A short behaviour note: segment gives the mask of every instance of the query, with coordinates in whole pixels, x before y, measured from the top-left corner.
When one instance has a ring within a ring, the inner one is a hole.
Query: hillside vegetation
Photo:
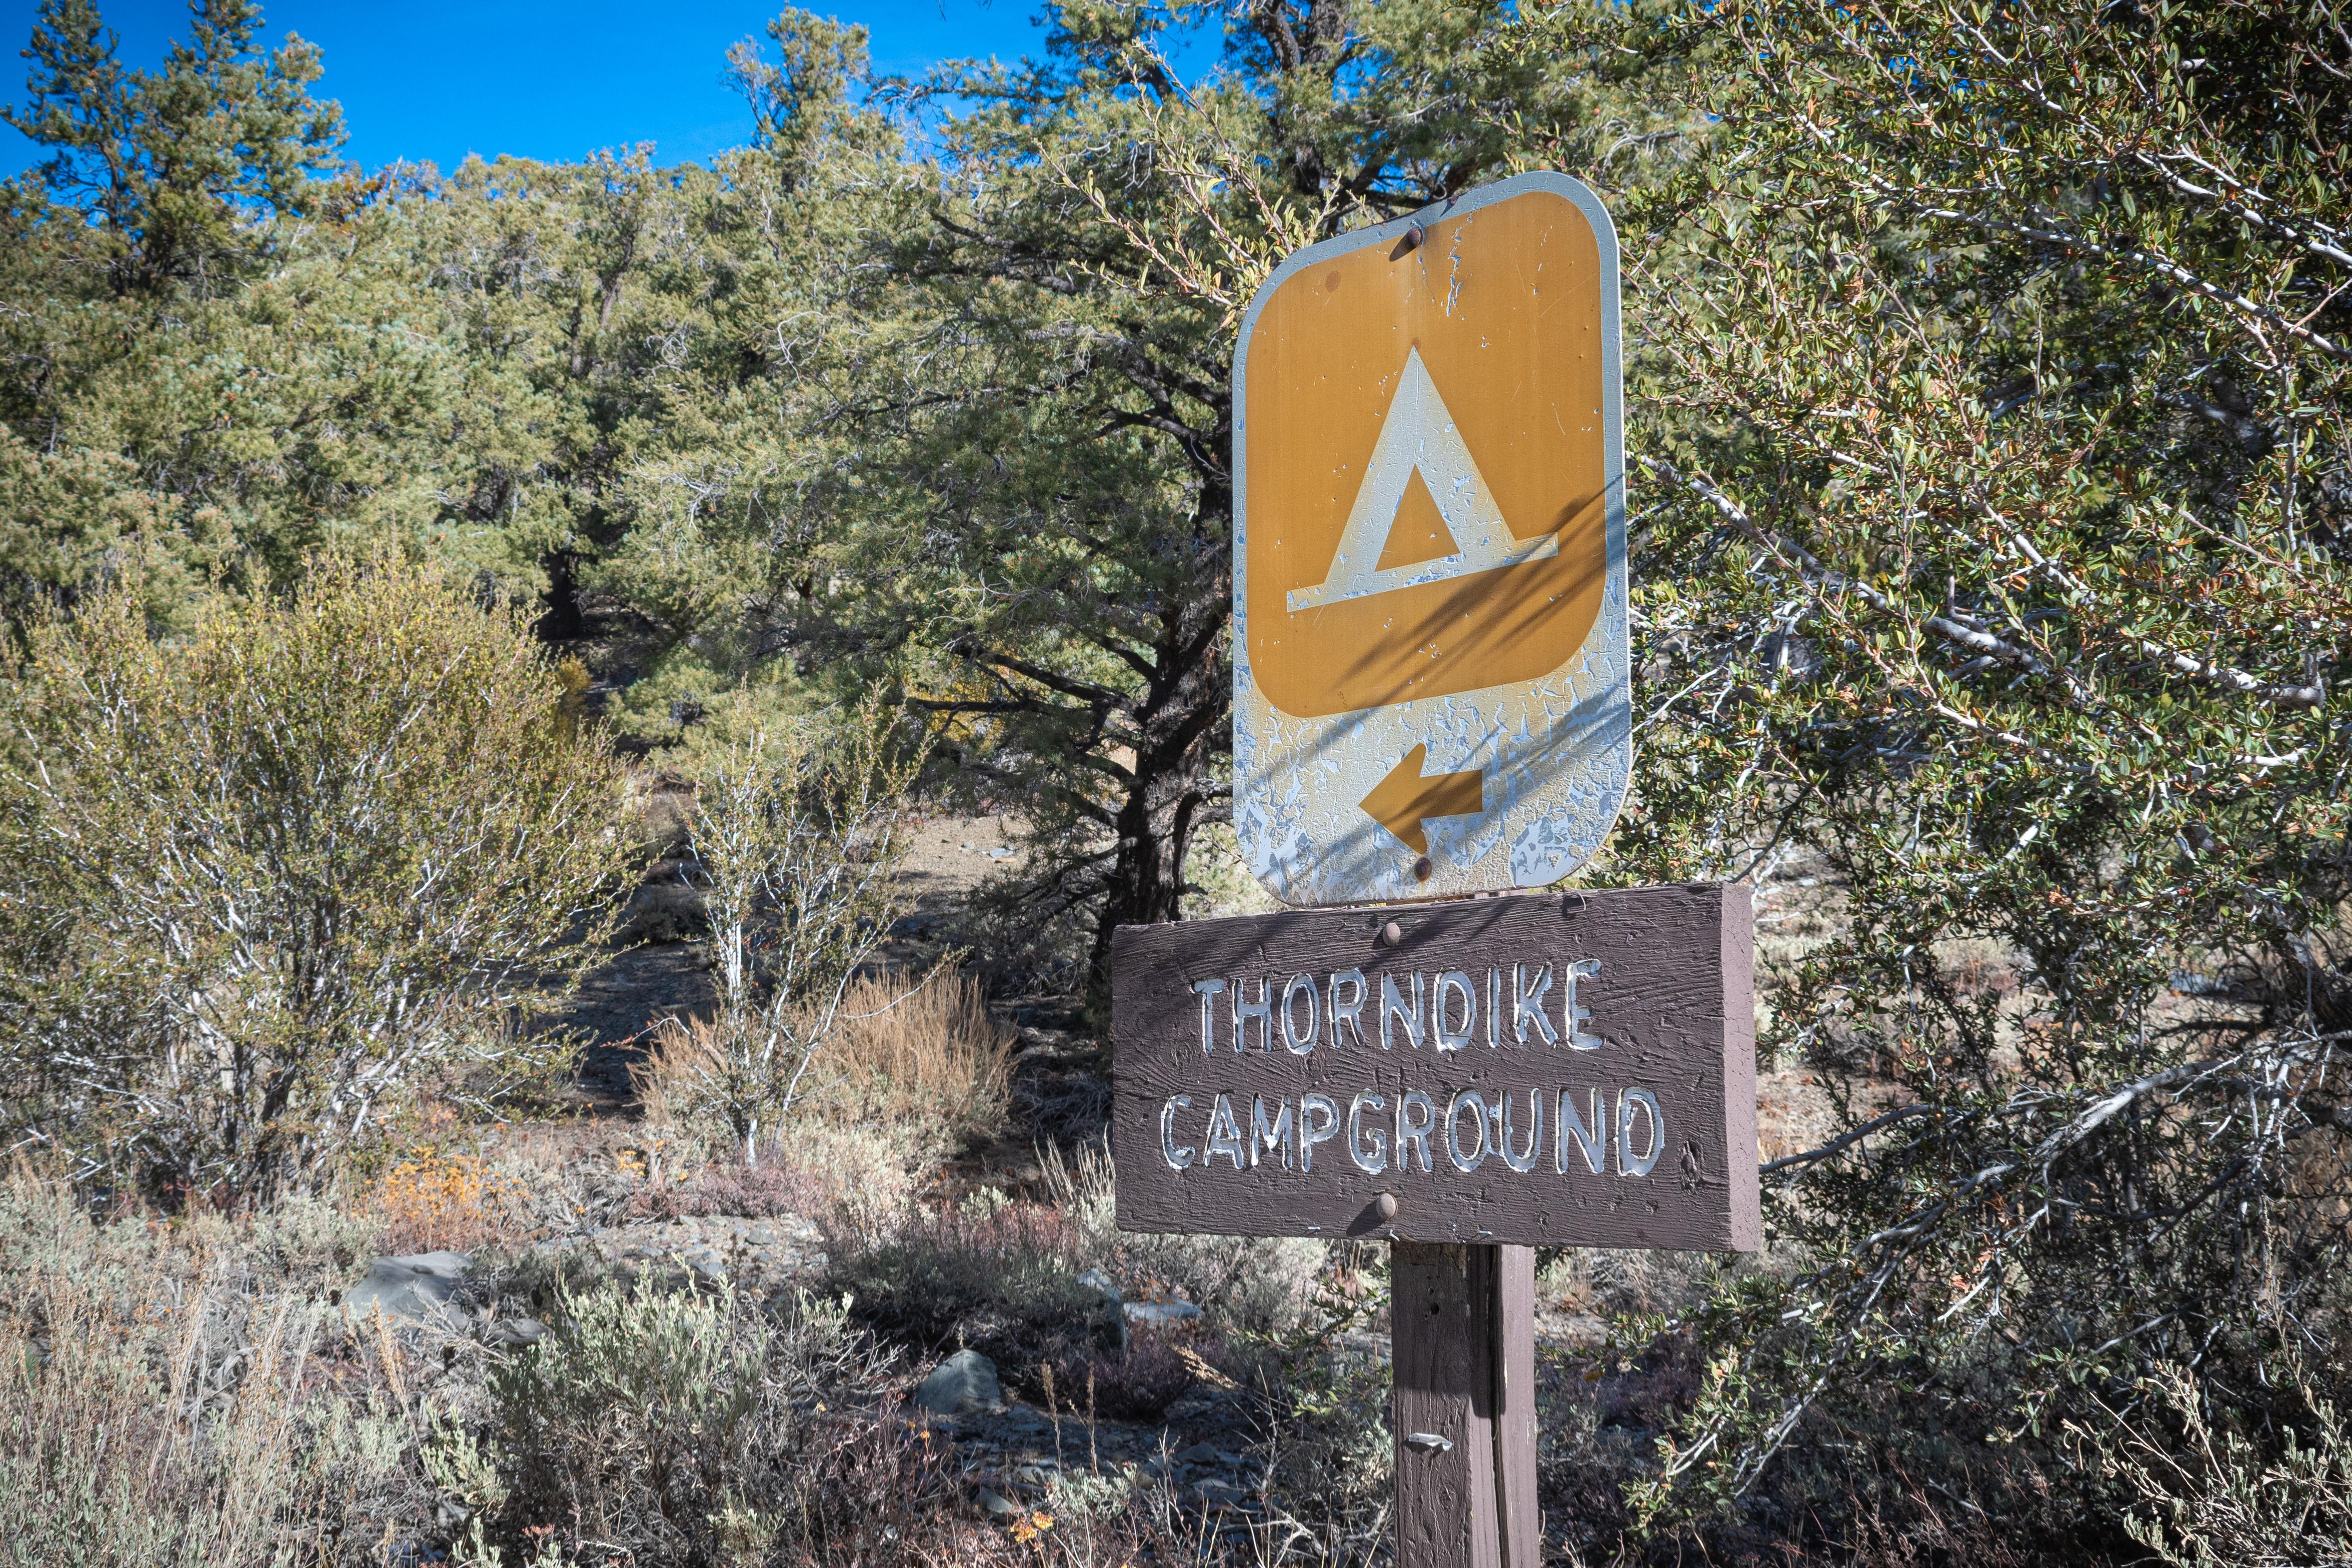
[[[1564,1562],[2305,1563],[2352,1558],[2347,1226],[2352,1223],[2352,738],[2337,688],[2352,643],[2352,19],[2341,0],[1268,0],[1242,6],[1060,0],[1039,57],[876,78],[862,29],[788,10],[718,62],[752,110],[754,141],[702,167],[621,148],[581,162],[349,168],[309,45],[265,49],[247,0],[199,0],[161,71],[128,70],[92,0],[43,0],[11,122],[46,160],[0,188],[0,1500],[20,1563],[1366,1562],[1385,1557],[1384,1262],[1364,1249],[1118,1235],[1098,1134],[1110,932],[1244,900],[1229,838],[1232,355],[1241,313],[1286,254],[1523,169],[1564,170],[1603,195],[1624,257],[1636,785],[1593,883],[1748,879],[1768,912],[1759,1054],[1806,1097],[1805,1138],[1769,1152],[1760,1257],[1548,1259],[1546,1292],[1580,1316],[1545,1350],[1546,1549]],[[616,939],[692,940],[707,990],[647,1010],[626,1106],[583,1104],[562,1008]],[[1052,1468],[999,1432],[906,1423],[918,1376],[960,1348],[986,1351],[1019,1411],[1051,1413]],[[348,1310],[373,1257],[463,1250],[462,1333]],[[952,910],[915,909],[917,829],[984,812],[1018,840]],[[1130,1339],[1094,1274],[1202,1319]],[[733,1260],[668,1272],[623,1246],[709,1247]],[[1171,43],[1205,30],[1221,63],[1186,80]]]

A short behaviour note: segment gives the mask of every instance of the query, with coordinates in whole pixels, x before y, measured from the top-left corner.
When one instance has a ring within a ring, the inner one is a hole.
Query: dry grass
[[[650,1178],[635,1195],[626,1212],[632,1217],[663,1221],[713,1216],[761,1218],[824,1211],[837,1197],[802,1166],[772,1164],[756,1167],[714,1163],[678,1179]]]
[[[979,983],[961,974],[942,971],[910,989],[902,976],[887,975],[854,980],[845,998],[839,1026],[819,1050],[799,1104],[807,1114],[822,1121],[929,1125],[952,1141],[987,1136],[1002,1125],[1008,1100],[1013,1033],[990,1014]],[[632,1070],[633,1082],[650,1123],[680,1126],[693,1121],[694,1085],[720,1071],[722,1045],[719,1020],[671,1018],[656,1029],[647,1060]]]
[[[1678,1251],[1568,1247],[1542,1270],[1538,1282],[1538,1297],[1560,1311],[1591,1314],[1603,1320],[1675,1310],[1703,1298],[1707,1288],[1724,1270],[1723,1261],[1711,1254]]]
[[[1757,1077],[1758,1159],[1765,1164],[1820,1146],[1836,1135],[1842,1124],[1836,1099],[1819,1069],[1800,1064],[1759,1071]]]
[[[819,1093],[820,1107],[857,1117],[937,1122],[961,1137],[986,1135],[1001,1125],[1007,1103],[1014,1034],[989,1013],[980,984],[960,973],[941,972],[910,992],[896,976],[856,980],[844,1001],[844,1023],[821,1057],[816,1071],[827,1078]]]
[[[989,1013],[981,987],[969,977],[944,971],[912,988],[903,977],[888,975],[855,980],[845,999],[840,1024],[820,1048],[790,1124],[761,1156],[759,1174],[742,1168],[740,1154],[710,1115],[699,1087],[726,1068],[720,1021],[697,1019],[669,1019],[656,1030],[647,1060],[633,1069],[633,1080],[648,1124],[671,1148],[664,1172],[645,1171],[649,1186],[677,1189],[649,1201],[704,1213],[711,1203],[760,1202],[772,1213],[778,1200],[810,1214],[849,1201],[866,1210],[893,1212],[906,1207],[959,1146],[994,1135],[1006,1117],[1014,1034]]]
[[[828,1218],[826,1292],[849,1294],[858,1321],[888,1339],[933,1355],[967,1343],[1012,1371],[1032,1368],[1085,1333],[1097,1298],[1076,1281],[1086,1249],[1067,1214],[1055,1207],[1013,1201],[988,1188],[959,1204],[897,1208],[864,1204],[845,1206]]]
[[[492,1289],[502,1301],[529,1290],[550,1334],[527,1354],[373,1318],[354,1323],[330,1302],[374,1250],[389,1190],[402,1195],[410,1245],[458,1241],[457,1207],[537,1159],[562,1176],[654,1149],[574,1127],[527,1129],[477,1154],[419,1153],[342,1209],[308,1199],[247,1216],[94,1223],[64,1186],[0,1186],[0,1501],[13,1525],[0,1562],[262,1565],[512,1562],[894,1568],[1111,1568],[1143,1561],[1361,1563],[1367,1529],[1313,1515],[1305,1546],[1271,1526],[1200,1513],[1177,1482],[1119,1463],[1052,1479],[1016,1519],[991,1519],[975,1488],[1007,1480],[895,1405],[915,1371],[875,1352],[837,1292],[772,1299],[674,1289],[644,1276],[629,1290],[586,1260],[540,1257]],[[856,1265],[858,1311],[906,1316],[894,1336],[940,1345],[968,1332],[1000,1355],[1013,1385],[1111,1417],[1148,1417],[1222,1362],[1213,1328],[1112,1354],[1092,1341],[1096,1299],[1075,1285],[1075,1260],[1102,1240],[1057,1204],[1025,1205],[992,1194],[943,1211],[902,1203]],[[701,1176],[746,1191],[699,1195],[728,1207],[764,1194],[776,1202],[803,1177],[761,1168]],[[1087,1197],[1108,1186],[1108,1167],[1087,1166]],[[671,1184],[649,1169],[635,1197]],[[1283,1474],[1312,1455],[1292,1442]],[[1328,1502],[1319,1485],[1284,1490]]]
[[[662,1019],[653,1032],[646,1058],[629,1067],[634,1094],[649,1125],[667,1128],[686,1128],[696,1123],[697,1086],[704,1075],[717,1070],[722,1057],[718,1021],[695,1017]]]
[[[691,779],[669,769],[647,770],[640,768],[629,773],[626,789],[628,815],[639,842],[649,859],[677,854],[689,841],[690,817],[697,787]]]
[[[909,1207],[926,1189],[936,1186],[941,1167],[954,1152],[953,1141],[935,1124],[904,1121],[852,1124],[811,1118],[793,1129],[788,1151],[789,1163],[817,1196],[817,1202],[801,1211],[814,1216],[849,1203],[867,1210],[895,1212]]]
[[[1126,1568],[1150,1563],[1262,1568],[1282,1562],[1306,1568],[1339,1568],[1361,1558],[1323,1551],[1265,1525],[1250,1527],[1227,1515],[1208,1518],[1181,1509],[1173,1484],[1129,1466],[1099,1473],[1057,1473],[1033,1504],[1003,1523],[990,1521],[976,1508],[955,1448],[936,1428],[885,1407],[876,1419],[844,1424],[807,1468],[797,1511],[769,1551],[777,1568],[815,1568],[851,1563],[870,1568]]]
[[[1224,1330],[1251,1340],[1276,1341],[1292,1336],[1313,1313],[1312,1297],[1334,1253],[1326,1242],[1307,1239],[1124,1232],[1117,1227],[1115,1167],[1106,1147],[1082,1148],[1074,1160],[1049,1147],[1042,1151],[1045,1190],[1067,1230],[1073,1267],[1101,1267],[1143,1296],[1174,1297],[1196,1302]]]
[[[409,1416],[364,1352],[354,1354],[334,1310],[318,1300],[316,1243],[346,1228],[299,1214],[293,1226],[232,1228],[218,1220],[165,1228],[135,1220],[96,1226],[65,1189],[18,1178],[0,1197],[0,1257],[8,1286],[0,1295],[0,1511],[10,1521],[5,1561],[112,1565],[262,1565],[385,1562],[429,1521],[430,1500],[403,1466]]]

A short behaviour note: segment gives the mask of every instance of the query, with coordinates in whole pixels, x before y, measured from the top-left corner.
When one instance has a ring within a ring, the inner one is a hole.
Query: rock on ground
[[[367,1276],[348,1290],[343,1300],[354,1316],[363,1316],[373,1310],[390,1316],[422,1322],[437,1321],[455,1311],[447,1305],[457,1293],[472,1260],[466,1253],[435,1252],[407,1256],[377,1258],[371,1265]]]
[[[922,1383],[915,1394],[915,1403],[922,1408],[939,1416],[954,1416],[968,1410],[994,1406],[1003,1402],[994,1363],[979,1352],[967,1348],[945,1359]]]
[[[1089,1330],[1105,1349],[1124,1353],[1129,1345],[1128,1323],[1121,1291],[1102,1270],[1095,1269],[1079,1275],[1076,1283],[1095,1292],[1095,1306],[1088,1318]]]
[[[1199,1318],[1202,1309],[1190,1301],[1141,1301],[1124,1303],[1124,1314],[1129,1321],[1160,1326]]]

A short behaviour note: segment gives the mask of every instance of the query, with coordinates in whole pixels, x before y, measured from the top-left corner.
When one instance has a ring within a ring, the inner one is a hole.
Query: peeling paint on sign
[[[1268,890],[1293,905],[1403,901],[1550,883],[1578,870],[1605,842],[1628,785],[1631,737],[1617,260],[1613,228],[1596,196],[1567,176],[1533,172],[1485,187],[1417,214],[1302,250],[1276,269],[1245,316],[1235,361],[1235,822],[1244,859]]]

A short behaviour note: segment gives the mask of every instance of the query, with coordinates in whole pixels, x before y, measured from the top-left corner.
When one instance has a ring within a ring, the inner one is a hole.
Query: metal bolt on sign
[[[1604,844],[1630,778],[1631,741],[1617,260],[1613,230],[1598,198],[1565,175],[1530,172],[1297,252],[1276,269],[1246,313],[1234,362],[1234,824],[1253,873],[1291,909],[1267,915],[1120,928],[1113,945],[1117,1219],[1128,1230],[1379,1239],[1391,1242],[1399,1568],[1537,1568],[1542,1534],[1535,1495],[1534,1249],[1538,1244],[1751,1250],[1760,1245],[1753,1067],[1752,926],[1748,888],[1731,883],[1467,898],[1549,886],[1583,866]]]

